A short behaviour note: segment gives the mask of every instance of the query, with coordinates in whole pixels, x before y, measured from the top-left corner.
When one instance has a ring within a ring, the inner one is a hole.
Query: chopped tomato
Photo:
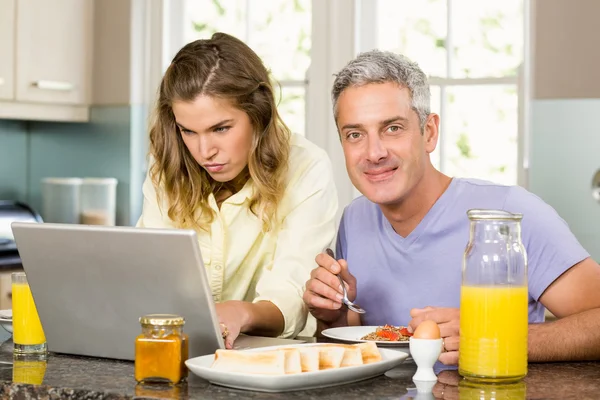
[[[400,334],[403,336],[412,336],[413,334],[409,332],[407,328],[403,328],[400,330]]]
[[[398,340],[400,336],[398,333],[387,330],[379,330],[377,333],[378,336],[384,338],[385,338],[391,341],[398,341]]]

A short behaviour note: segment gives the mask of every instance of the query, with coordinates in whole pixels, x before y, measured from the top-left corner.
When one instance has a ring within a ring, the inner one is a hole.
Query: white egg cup
[[[440,355],[442,350],[442,339],[416,339],[410,336],[409,345],[411,355],[417,365],[417,370],[413,378],[414,381],[437,381],[437,377],[434,372],[433,367]]]

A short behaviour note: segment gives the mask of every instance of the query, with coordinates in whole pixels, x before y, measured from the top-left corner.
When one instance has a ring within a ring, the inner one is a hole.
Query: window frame
[[[343,154],[332,111],[330,91],[334,79],[333,75],[360,52],[376,48],[376,13],[378,0],[312,0],[311,47],[311,63],[304,80],[279,81],[282,87],[305,86],[305,136],[328,153],[332,163],[339,202],[338,221],[345,206],[360,194],[354,187],[348,178]],[[158,85],[163,74],[177,50],[183,45],[184,31],[181,23],[184,13],[186,0],[148,0],[149,24],[145,44],[149,65],[145,83],[146,102],[150,110],[154,104]],[[517,184],[527,188],[528,182],[530,129],[529,125],[531,82],[529,55],[532,47],[530,31],[531,27],[531,0],[524,0],[524,47],[523,63],[519,68],[517,76],[494,78],[450,78],[430,77],[430,84],[441,88],[442,108],[446,100],[443,91],[447,87],[465,85],[499,85],[514,84],[517,88],[518,97]],[[447,18],[450,26],[452,0],[446,0],[449,12]],[[440,142],[440,160],[443,160],[443,142]],[[451,36],[446,41],[447,48],[451,46]],[[451,68],[451,59],[446,67]]]
[[[517,185],[527,188],[528,182],[529,158],[529,127],[527,123],[529,114],[530,92],[531,81],[530,76],[529,56],[531,47],[530,24],[530,13],[531,7],[530,0],[523,0],[523,60],[515,76],[472,78],[451,78],[432,76],[428,77],[430,86],[436,86],[440,88],[440,130],[441,134],[438,143],[438,148],[440,159],[439,168],[443,171],[445,166],[444,149],[446,120],[443,116],[447,107],[447,100],[446,91],[449,87],[466,86],[514,85],[517,91],[518,102],[517,110]],[[359,52],[366,51],[377,48],[376,34],[378,0],[356,0],[359,4],[363,20],[359,27]],[[447,29],[447,36],[445,41],[446,57],[446,73],[449,77],[453,62],[452,39],[452,26],[454,22],[452,16],[452,4],[455,0],[446,0],[447,13],[446,17]]]

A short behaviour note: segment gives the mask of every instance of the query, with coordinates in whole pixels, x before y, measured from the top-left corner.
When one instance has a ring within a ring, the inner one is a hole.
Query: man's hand
[[[347,317],[348,312],[347,308],[342,306],[343,291],[338,278],[336,275],[340,275],[346,284],[346,288],[350,301],[354,301],[356,297],[356,278],[349,273],[346,261],[342,259],[336,261],[335,259],[324,253],[320,253],[315,260],[319,266],[311,272],[311,277],[306,283],[306,287],[303,298],[311,313],[316,319],[329,324],[335,323],[347,324]]]
[[[426,307],[422,309],[411,309],[410,314],[413,319],[409,323],[408,330],[414,332],[418,325],[425,320],[431,320],[437,323],[440,329],[440,333],[444,344],[444,348],[438,360],[447,365],[457,365],[459,357],[459,322],[460,312],[458,308],[444,308]]]
[[[460,397],[458,386],[462,378],[457,371],[453,370],[443,370],[438,375],[438,381],[434,386],[432,390],[435,399],[454,400],[458,400]]]

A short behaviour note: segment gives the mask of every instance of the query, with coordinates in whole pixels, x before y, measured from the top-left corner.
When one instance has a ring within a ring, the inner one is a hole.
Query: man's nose
[[[379,162],[387,156],[387,150],[379,136],[380,135],[375,134],[375,135],[368,135],[367,154],[368,160],[373,163]]]

